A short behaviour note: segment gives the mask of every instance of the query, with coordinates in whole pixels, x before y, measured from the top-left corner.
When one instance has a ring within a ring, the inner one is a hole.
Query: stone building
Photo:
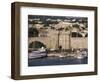
[[[86,35],[87,33],[84,34],[85,36],[82,35],[82,33],[75,32],[77,31],[75,29],[70,32],[71,31],[60,30],[54,29],[50,29],[50,27],[47,28],[49,29],[38,29],[38,36],[34,37],[29,37],[28,40],[29,48],[34,48],[34,46],[38,44],[40,46],[36,48],[46,47],[44,48],[49,49],[54,49],[55,50],[59,48],[60,46],[62,49],[77,48],[88,48],[88,39]]]

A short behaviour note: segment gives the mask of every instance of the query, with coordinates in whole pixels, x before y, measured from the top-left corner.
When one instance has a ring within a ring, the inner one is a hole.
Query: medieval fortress
[[[80,48],[78,49],[83,48],[88,48],[88,34],[86,25],[82,23],[74,22],[76,23],[71,23],[67,21],[59,21],[59,23],[55,24],[50,24],[49,26],[45,26],[44,28],[44,25],[40,23],[36,24],[34,24],[34,27],[31,27],[33,26],[31,22],[28,27],[31,28],[34,28],[35,27],[36,29],[35,36],[28,37],[28,44],[29,46],[32,45],[34,46],[35,42],[36,42],[40,43],[44,45],[43,47],[45,46],[46,49],[53,49],[55,50],[59,48],[60,46],[63,49],[68,49],[73,48],[75,49]],[[28,48],[33,48],[31,47],[30,47]],[[31,19],[30,21],[32,21]],[[34,36],[34,33],[33,34]]]

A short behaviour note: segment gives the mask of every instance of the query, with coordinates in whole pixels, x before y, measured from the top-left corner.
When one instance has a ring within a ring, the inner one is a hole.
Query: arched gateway
[[[29,48],[34,48],[35,49],[44,47],[45,49],[46,47],[46,45],[41,42],[37,41],[33,41],[35,42],[31,42],[29,45]]]

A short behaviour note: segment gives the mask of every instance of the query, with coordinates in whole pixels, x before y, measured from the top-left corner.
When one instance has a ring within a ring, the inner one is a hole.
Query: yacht
[[[47,55],[46,50],[42,48],[31,52],[28,54],[29,56],[28,55],[29,59],[38,58],[46,57]]]

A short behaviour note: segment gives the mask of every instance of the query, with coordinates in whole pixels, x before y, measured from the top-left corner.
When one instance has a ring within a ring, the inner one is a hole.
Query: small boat
[[[36,58],[40,58],[48,56],[46,55],[48,54],[44,51],[31,51],[33,52],[29,53],[29,59]]]
[[[80,52],[79,52],[77,56],[76,57],[76,58],[81,59],[86,58],[88,55],[87,51],[82,51]]]
[[[89,56],[88,55],[87,51],[82,51],[82,55],[85,57]]]
[[[59,55],[59,57],[65,57],[63,55]]]
[[[80,55],[75,57],[78,59],[83,59],[85,57],[81,55]]]
[[[48,56],[47,55],[47,53],[45,49],[41,49],[34,51],[30,52],[28,57],[30,58],[28,59],[36,58],[40,58]]]
[[[55,51],[55,49],[50,49],[50,51]]]

